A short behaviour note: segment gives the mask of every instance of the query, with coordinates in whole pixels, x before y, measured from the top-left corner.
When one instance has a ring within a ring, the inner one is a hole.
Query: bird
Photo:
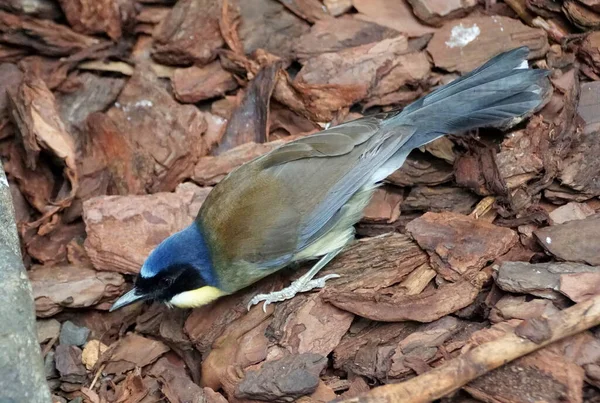
[[[315,279],[316,274],[355,239],[355,227],[374,192],[389,175],[401,167],[411,151],[447,134],[461,134],[481,127],[504,127],[515,124],[543,106],[549,86],[547,70],[530,68],[527,59],[529,48],[520,47],[498,54],[474,70],[438,88],[404,108],[378,113],[334,126],[317,133],[291,141],[236,168],[211,190],[193,223],[163,240],[148,256],[134,282],[134,287],[113,304],[111,311],[140,300],[156,300],[178,308],[194,308],[208,304],[224,296],[233,294],[289,266],[311,261],[315,263],[307,272],[282,290],[256,295],[249,300],[248,308],[262,302],[264,310],[268,304],[293,298],[296,294],[325,287],[326,280],[340,276],[334,273]]]

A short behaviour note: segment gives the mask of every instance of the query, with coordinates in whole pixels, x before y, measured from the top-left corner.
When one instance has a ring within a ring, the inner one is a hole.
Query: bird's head
[[[197,225],[194,223],[185,229],[170,236],[161,242],[150,254],[144,263],[135,281],[134,288],[119,298],[110,309],[110,312],[139,300],[156,300],[175,306],[184,308],[202,305],[216,299],[222,294],[216,286],[209,251],[203,236]]]

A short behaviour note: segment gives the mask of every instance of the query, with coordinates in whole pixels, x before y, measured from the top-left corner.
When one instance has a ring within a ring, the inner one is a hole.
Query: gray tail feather
[[[408,106],[400,113],[385,123],[392,125],[409,125],[418,128],[409,142],[416,142],[413,146],[418,147],[444,134],[461,132],[480,127],[499,126],[536,108],[542,103],[549,71],[521,67],[529,52],[528,47],[521,47],[496,56],[477,69],[436,90]]]

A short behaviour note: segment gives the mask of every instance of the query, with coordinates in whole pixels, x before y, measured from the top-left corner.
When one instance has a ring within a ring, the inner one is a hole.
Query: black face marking
[[[148,295],[150,299],[154,299],[160,301],[170,301],[174,296],[183,292],[193,290],[207,285],[198,271],[193,266],[185,264],[171,265],[167,269],[159,271],[154,277],[146,278],[140,276],[136,279],[135,286],[140,294]]]

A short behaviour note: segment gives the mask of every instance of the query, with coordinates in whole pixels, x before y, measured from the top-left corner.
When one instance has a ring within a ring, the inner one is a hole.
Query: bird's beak
[[[148,297],[143,294],[136,294],[137,290],[134,288],[128,292],[120,297],[112,306],[109,310],[110,313],[116,310],[132,303],[136,301],[145,299]]]

